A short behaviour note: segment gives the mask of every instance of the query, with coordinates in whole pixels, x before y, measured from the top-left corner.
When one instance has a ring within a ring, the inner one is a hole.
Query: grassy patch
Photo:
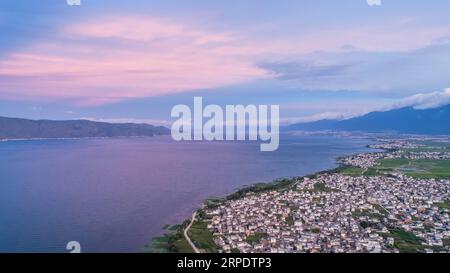
[[[317,227],[313,228],[312,227],[311,232],[312,232],[317,234],[321,232],[321,229]]]
[[[410,160],[401,158],[399,159],[384,159],[379,161],[380,165],[375,167],[379,171],[400,171],[404,173],[409,176],[417,178],[434,178],[438,179],[450,177],[450,160],[436,160],[430,159]]]
[[[338,171],[343,175],[352,176],[362,176],[365,170],[361,168],[352,166],[347,166],[342,168]]]
[[[314,186],[313,191],[316,192],[337,192],[338,190],[327,187],[325,183],[317,182],[319,183],[315,183]]]
[[[247,242],[250,244],[257,243],[259,243],[261,239],[268,237],[266,233],[259,233],[259,232],[252,235],[247,236],[246,241]]]
[[[346,166],[339,169],[339,173],[343,175],[352,176],[354,177],[359,176],[364,176],[362,175],[368,176],[372,176],[383,175],[383,173],[380,173],[377,168],[373,168],[363,169],[358,167],[350,166]]]
[[[276,190],[282,190],[287,189],[296,183],[296,179],[278,179],[271,183],[258,183],[254,185],[240,189],[236,192],[226,197],[227,200],[235,200],[244,197],[246,194],[251,193],[257,193]]]
[[[142,250],[142,252],[147,253],[193,253],[193,250],[185,239],[183,233],[184,228],[187,226],[188,222],[185,221],[182,225],[175,225],[166,227],[166,233],[162,236],[153,238],[150,244],[146,245]]]
[[[294,219],[292,215],[289,215],[286,220],[286,223],[291,226],[294,225]]]
[[[207,228],[207,223],[202,221],[197,221],[192,224],[192,225],[188,232],[188,234],[190,238],[198,248],[202,249],[209,253],[215,253],[217,252],[217,248],[213,240],[213,235]]]
[[[450,247],[450,239],[444,239],[443,242],[444,247]]]
[[[208,209],[212,209],[217,207],[223,204],[224,200],[223,198],[210,198],[206,200],[205,200],[204,204]]]
[[[194,253],[194,251],[187,241],[184,237],[181,238],[173,242],[173,246],[177,253]]]
[[[169,236],[160,236],[162,237],[157,237],[153,238],[151,243],[148,245],[144,246],[142,252],[147,253],[166,253],[170,252],[169,247],[168,249],[169,243]]]
[[[386,216],[390,213],[384,208],[380,205],[379,204],[375,204],[374,206],[376,210],[378,210],[381,215]]]
[[[372,176],[383,175],[383,173],[380,173],[375,167],[373,168],[369,168],[365,171],[364,171],[363,175],[368,176]]]
[[[388,230],[390,231],[390,232],[388,236],[393,237],[395,241],[394,242],[394,247],[400,251],[402,253],[415,253],[423,251],[424,248],[422,244],[422,240],[412,233],[399,228],[392,228]]]
[[[449,209],[450,211],[450,202],[448,201],[443,202],[435,203],[436,206],[442,209]]]
[[[360,218],[361,217],[367,217],[371,219],[376,219],[381,221],[384,217],[384,215],[379,213],[374,213],[367,210],[360,210],[358,209],[353,212],[352,211],[352,216],[356,219]]]

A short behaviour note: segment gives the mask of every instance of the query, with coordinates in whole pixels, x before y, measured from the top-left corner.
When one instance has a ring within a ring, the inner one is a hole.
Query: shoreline
[[[200,207],[195,210],[192,214],[201,219],[204,212],[202,211],[206,208],[210,209],[221,205],[223,202],[240,199],[249,193],[260,193],[277,190],[285,190],[296,185],[301,180],[305,178],[313,178],[325,174],[331,174],[336,173],[349,166],[341,162],[341,159],[350,156],[360,154],[369,154],[375,151],[366,151],[368,152],[351,153],[346,155],[342,155],[334,158],[335,162],[337,166],[326,169],[301,176],[286,177],[282,178],[277,178],[269,182],[261,182],[247,185],[237,189],[232,192],[221,197],[210,197],[203,200]],[[167,247],[158,247],[159,241],[176,242],[181,239],[185,239],[188,234],[189,230],[194,222],[192,216],[190,218],[184,218],[177,224],[168,224],[163,227],[164,234],[152,237],[149,243],[143,246],[142,252],[149,252],[153,253],[157,250],[164,252],[172,252],[171,246]],[[197,253],[196,250],[203,250],[197,247],[193,241],[195,249],[190,246],[190,242],[186,240],[187,246],[188,244],[192,251],[186,253]],[[374,149],[377,150],[384,153],[390,151],[387,149]],[[373,144],[368,144],[363,147],[369,149],[373,149],[368,146]],[[378,143],[381,141],[373,141]],[[178,252],[182,254],[186,252]]]
[[[312,178],[324,174],[331,174],[337,172],[347,166],[341,162],[337,167],[320,171],[302,176],[297,176],[289,178],[282,178],[276,179],[271,182],[262,182],[242,187],[223,197],[216,197],[206,198],[202,203],[202,207],[195,210],[192,215],[200,216],[204,214],[203,210],[206,208],[210,209],[219,206],[224,202],[239,199],[243,197],[248,193],[261,193],[276,190],[283,190],[296,185],[299,180],[306,178]],[[145,253],[170,253],[172,250],[172,246],[166,247],[159,247],[160,241],[172,243],[180,240],[180,236],[184,240],[188,234],[189,230],[194,222],[193,219],[185,218],[178,224],[166,224],[163,228],[164,234],[152,237],[148,244],[145,245],[141,251]],[[189,241],[187,239],[186,242],[191,251],[175,252],[176,253],[197,253],[196,249],[200,251],[199,247],[192,248]],[[190,239],[193,244],[196,244]]]
[[[295,176],[288,178],[279,178],[267,183],[257,183],[240,188],[229,194],[222,197],[215,197],[207,198],[202,202],[203,206],[194,211],[193,215],[197,215],[196,220],[185,220],[181,225],[174,225],[176,232],[172,233],[167,233],[160,237],[154,237],[152,240],[151,253],[158,249],[153,243],[157,239],[166,238],[167,245],[159,245],[159,249],[168,252],[184,253],[188,253],[196,249],[206,253],[217,252],[219,249],[209,225],[217,208],[224,205],[228,202],[237,202],[241,199],[252,196],[270,192],[275,192],[274,194],[285,192],[297,186],[304,181],[317,179],[324,175],[342,175],[352,177],[369,177],[374,175],[373,170],[381,177],[397,177],[402,178],[406,174],[394,173],[391,172],[396,169],[390,169],[391,173],[386,173],[378,174],[378,170],[365,162],[352,162],[345,159],[348,157],[356,157],[361,156],[365,159],[372,157],[376,159],[399,160],[395,157],[388,157],[397,152],[403,153],[407,153],[406,157],[400,157],[400,159],[405,158],[409,160],[422,160],[409,154],[415,151],[406,151],[402,149],[413,149],[417,147],[425,146],[424,150],[434,147],[421,144],[410,146],[408,142],[404,143],[402,139],[397,143],[391,143],[382,139],[375,139],[372,144],[364,146],[369,150],[335,157],[335,162],[337,166],[308,174],[300,176]],[[188,246],[191,244],[185,243],[184,248],[179,248],[184,244],[182,236],[180,239],[180,233],[188,234],[193,224],[197,226],[197,230],[188,237],[193,241],[195,248]],[[425,160],[448,160],[448,157],[438,158],[426,151],[422,151],[419,153],[425,153]],[[346,174],[348,168],[357,168],[364,171],[360,174],[350,172]],[[443,179],[431,172],[428,179],[434,179],[436,180]],[[252,240],[257,240],[259,234],[248,237]],[[402,232],[415,238],[413,233],[408,233],[400,228]],[[411,175],[412,179],[421,179]],[[426,138],[419,141],[429,141]],[[231,249],[231,253],[237,250]],[[445,204],[440,207],[449,206]],[[383,157],[378,157],[380,153]],[[394,237],[398,234],[394,232]],[[186,249],[186,245],[191,248]],[[401,245],[401,239],[398,238]]]
[[[3,138],[5,139],[0,138],[0,142],[6,142],[33,141],[64,140],[94,140],[115,139],[125,139],[127,138],[140,139],[157,137],[162,136],[160,137],[166,136],[170,136],[170,134],[165,135],[161,134],[156,134],[158,135],[148,136],[116,136],[108,137],[110,136],[100,137],[69,137],[41,138]]]

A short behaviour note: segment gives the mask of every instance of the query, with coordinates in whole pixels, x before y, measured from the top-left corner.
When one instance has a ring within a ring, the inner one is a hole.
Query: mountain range
[[[450,104],[442,107],[431,109],[426,109],[422,110],[411,107],[407,107],[383,112],[379,111],[369,113],[365,115],[344,120],[323,120],[306,123],[301,123],[290,125],[285,129],[289,130],[314,131],[322,131],[326,130],[337,131],[350,131],[373,132],[391,132],[409,134],[450,135]]]
[[[411,134],[450,135],[450,104],[442,107],[422,110],[411,107],[406,107],[388,111],[378,111],[369,113],[365,115],[344,120],[322,120],[313,122],[293,124],[283,129],[290,131],[338,131],[379,132],[385,132]],[[118,124],[85,120],[67,120],[63,121],[41,120],[35,120],[16,118],[0,117],[0,139],[54,138],[111,137],[150,136],[170,134],[170,130],[162,126],[155,126],[147,124],[123,123]]]
[[[156,126],[145,124],[139,124],[129,123],[117,124],[101,122],[97,122],[86,120],[69,120],[63,121],[41,120],[33,120],[17,118],[0,117],[0,139],[17,139],[40,138],[72,138],[95,137],[119,137],[142,136],[167,135],[171,131],[164,126]]]

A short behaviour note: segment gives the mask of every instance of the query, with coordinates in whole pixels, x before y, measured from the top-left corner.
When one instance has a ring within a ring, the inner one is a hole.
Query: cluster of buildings
[[[413,235],[421,243],[417,247],[422,251],[448,252],[450,249],[447,243],[450,237],[450,221],[448,209],[436,205],[447,202],[450,198],[450,180],[416,179],[400,175],[396,177],[391,176],[353,177],[328,173],[311,179],[305,178],[300,179],[288,190],[284,190],[250,194],[237,200],[226,201],[218,207],[205,210],[207,216],[208,228],[214,235],[214,241],[223,252],[261,253],[320,252],[398,252],[397,246],[401,241],[391,230],[396,229]]]
[[[440,160],[446,160],[450,159],[450,151],[445,150],[439,151],[428,150],[420,151],[409,151],[406,149],[413,149],[422,147],[424,146],[420,144],[410,143],[406,141],[399,141],[401,140],[390,143],[385,143],[370,145],[371,148],[382,149],[388,150],[385,152],[378,152],[358,154],[347,156],[340,159],[341,163],[348,166],[358,167],[363,169],[367,169],[375,166],[379,164],[379,159],[396,159],[401,158],[413,160],[427,159]]]
[[[377,149],[391,150],[406,149],[412,149],[419,148],[425,146],[422,144],[414,143],[408,140],[404,140],[402,139],[391,141],[393,140],[377,139],[382,143],[380,143],[369,145],[370,148]]]
[[[344,157],[340,159],[341,163],[347,166],[360,167],[358,168],[367,169],[373,167],[377,165],[379,160],[387,157],[387,153],[377,152],[379,153],[371,153],[357,154]]]
[[[405,153],[400,157],[413,160],[426,159],[445,160],[450,159],[450,152],[437,152],[426,151],[422,152],[411,152]]]

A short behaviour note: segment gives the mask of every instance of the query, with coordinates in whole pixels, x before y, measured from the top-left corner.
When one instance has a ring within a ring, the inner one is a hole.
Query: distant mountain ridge
[[[171,132],[168,128],[161,126],[156,126],[145,124],[137,124],[131,123],[117,124],[101,122],[97,122],[86,120],[68,120],[64,121],[42,120],[35,120],[16,118],[0,117],[0,139],[18,139],[41,138],[73,138],[96,137],[120,137],[143,136],[166,135]]]
[[[450,104],[442,107],[431,109],[419,110],[412,107],[408,107],[382,112],[372,112],[362,116],[344,120],[324,120],[307,123],[301,123],[288,126],[286,130],[321,131],[325,130],[342,131],[382,132],[392,132],[410,134],[450,135]]]

